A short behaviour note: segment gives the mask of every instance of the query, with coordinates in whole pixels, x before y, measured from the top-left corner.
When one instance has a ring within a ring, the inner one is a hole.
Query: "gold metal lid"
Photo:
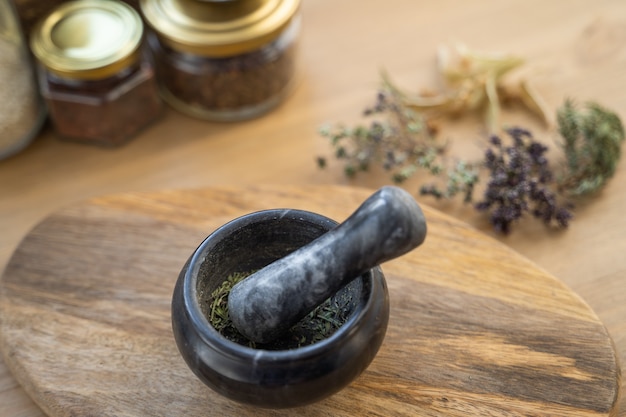
[[[136,61],[143,34],[143,26],[140,15],[129,5],[116,1],[78,0],[62,4],[35,26],[31,38],[31,49],[39,61],[52,72],[58,75],[78,79],[99,79],[112,76]]]
[[[300,0],[225,0],[220,1],[202,0],[141,0],[141,8],[146,21],[160,36],[163,41],[175,50],[201,55],[217,57],[231,56],[251,51],[260,47],[275,39],[288,25],[296,13],[300,5]]]

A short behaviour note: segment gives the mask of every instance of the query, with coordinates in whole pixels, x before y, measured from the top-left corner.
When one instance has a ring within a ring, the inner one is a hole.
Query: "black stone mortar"
[[[257,270],[309,243],[337,225],[335,221],[314,213],[300,210],[276,209],[248,214],[225,224],[206,238],[194,252],[180,273],[172,298],[172,326],[178,347],[188,366],[200,380],[217,392],[235,401],[268,408],[284,408],[305,405],[325,398],[341,390],[365,370],[374,358],[385,336],[389,315],[388,291],[381,269],[376,267],[356,278],[340,290],[335,296],[352,301],[347,304],[350,310],[347,321],[328,338],[310,345],[291,349],[281,349],[281,343],[288,347],[290,341],[273,340],[272,349],[253,348],[228,340],[212,327],[207,317],[207,297],[231,274]]]

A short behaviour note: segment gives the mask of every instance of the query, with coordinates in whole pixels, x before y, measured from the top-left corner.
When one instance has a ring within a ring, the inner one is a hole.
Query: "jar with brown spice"
[[[264,113],[278,105],[289,92],[295,77],[295,53],[300,25],[300,0],[141,0],[140,5],[145,19],[151,29],[147,34],[148,44],[153,55],[162,97],[173,107],[184,113],[200,118],[218,121],[234,121],[252,118]]]
[[[78,0],[62,4],[35,26],[31,38],[31,48],[39,63],[39,79],[41,92],[47,103],[51,121],[61,137],[86,143],[108,146],[121,145],[161,115],[163,106],[159,94],[153,67],[148,54],[142,49],[143,25],[140,14],[127,4],[118,1]]]

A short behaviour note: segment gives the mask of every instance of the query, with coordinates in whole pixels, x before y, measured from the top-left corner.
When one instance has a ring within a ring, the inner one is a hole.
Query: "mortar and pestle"
[[[341,390],[364,371],[374,358],[385,336],[389,315],[388,287],[379,264],[405,254],[422,243],[426,234],[426,224],[422,211],[411,195],[399,188],[387,186],[376,191],[346,220],[340,224],[320,214],[295,209],[274,209],[250,213],[226,223],[208,236],[192,254],[181,271],[172,297],[172,326],[178,349],[189,367],[201,381],[217,392],[235,401],[267,408],[295,407],[318,401]],[[290,329],[328,298],[350,300],[345,306],[347,319],[336,331],[323,340],[297,348],[271,350],[262,347],[280,340]],[[246,338],[257,343],[253,348],[222,336],[209,322],[207,308],[209,295],[232,274],[255,271],[231,289],[228,298],[228,314],[237,330]]]

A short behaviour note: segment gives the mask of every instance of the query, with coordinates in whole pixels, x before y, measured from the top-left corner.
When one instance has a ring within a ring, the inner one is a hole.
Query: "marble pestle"
[[[250,340],[261,343],[269,342],[291,327],[312,310],[352,280],[379,264],[405,254],[421,244],[426,237],[426,222],[420,207],[409,193],[397,187],[385,186],[374,193],[343,223],[301,248],[257,271],[233,287],[228,298],[229,315],[235,327]]]

